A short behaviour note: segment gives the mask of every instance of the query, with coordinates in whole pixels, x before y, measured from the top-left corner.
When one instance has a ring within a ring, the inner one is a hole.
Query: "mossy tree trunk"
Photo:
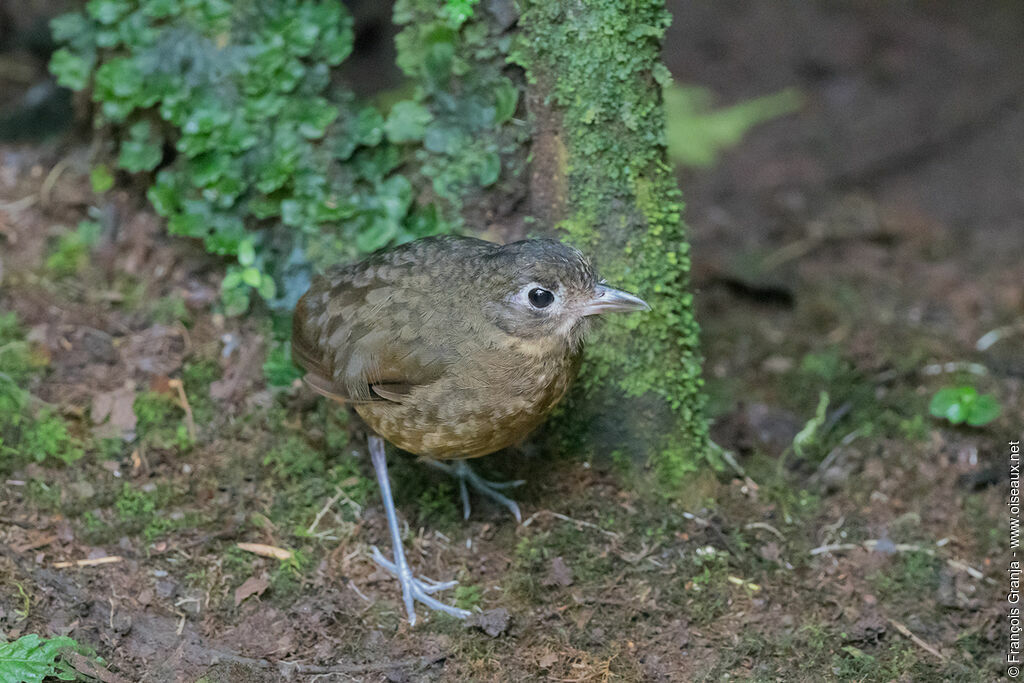
[[[527,105],[534,125],[531,160],[531,211],[537,219],[591,255],[608,282],[644,296],[654,309],[643,315],[612,316],[588,346],[585,367],[553,433],[570,436],[562,444],[582,447],[583,451],[643,466],[672,488],[707,457],[707,431],[703,415],[698,335],[688,285],[689,258],[680,193],[666,154],[661,89],[671,76],[660,60],[661,40],[670,18],[662,0],[522,0],[518,41],[510,57],[527,71]]]

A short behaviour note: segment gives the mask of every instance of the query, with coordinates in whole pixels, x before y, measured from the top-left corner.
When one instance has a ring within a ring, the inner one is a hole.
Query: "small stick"
[[[27,543],[27,544],[14,547],[15,552],[23,553],[30,550],[34,550],[48,545],[57,539],[57,534],[52,534],[35,541]]]
[[[98,665],[98,664],[82,654],[74,652],[62,652],[61,656],[77,671],[105,683],[129,683],[129,680]]]
[[[262,556],[284,561],[292,558],[293,554],[291,551],[279,547],[256,543],[239,542],[235,545],[241,550],[253,553]]]
[[[84,559],[73,561],[67,561],[57,562],[53,564],[53,568],[60,569],[72,567],[79,567],[94,566],[121,562],[124,559],[120,556],[107,556],[99,558]]]
[[[50,193],[57,180],[70,163],[72,157],[68,156],[59,161],[51,170],[47,175],[40,187],[39,194],[39,198],[44,206],[50,203]]]
[[[372,602],[356,585],[350,578],[347,583],[349,588],[353,590],[358,596],[368,603]]]
[[[345,493],[338,487],[336,495],[330,498],[316,515],[311,525],[307,528],[306,533],[312,536],[321,520],[334,505]]]
[[[874,551],[879,543],[879,539],[870,539],[859,543],[847,543],[824,545],[813,549],[808,553],[813,556],[822,554],[846,551],[862,548],[869,551]],[[962,571],[979,580],[983,580],[987,583],[995,584],[994,580],[985,576],[981,571],[961,561],[950,558],[942,558],[950,568]],[[892,551],[897,553],[910,552],[921,552],[934,557],[938,555],[934,549],[912,544],[892,544]]]
[[[743,578],[728,574],[727,579],[729,582],[755,592],[761,590],[761,586]]]
[[[900,633],[909,639],[917,646],[936,657],[942,661],[946,661],[947,657],[934,647],[913,633],[903,624],[891,618],[887,618],[887,621]]]
[[[33,194],[14,201],[0,203],[0,210],[9,213],[14,213],[28,208],[35,204],[39,199],[38,195]],[[16,233],[9,233],[5,230],[4,235],[16,235]],[[15,240],[10,240],[12,244],[16,242],[16,237]]]
[[[774,527],[764,522],[753,522],[745,525],[745,529],[749,530],[752,529],[762,529],[768,531],[773,534],[781,540],[785,541],[785,536],[778,530]]]
[[[186,415],[186,425],[191,441],[195,443],[197,436],[197,431],[191,407],[189,403],[184,389],[183,382],[179,379],[170,379],[168,382],[168,387],[176,389],[178,394],[180,404]]]
[[[932,376],[947,373],[965,372],[981,376],[985,376],[989,374],[988,370],[985,366],[978,363],[970,362],[949,362],[942,364],[933,364],[927,365],[921,368],[921,373],[928,376]]]
[[[563,514],[547,510],[540,510],[532,515],[522,523],[523,527],[529,526],[539,515],[546,515],[582,526],[594,529],[603,534],[616,539],[620,538],[620,534],[604,529],[597,525],[581,520],[575,519]]]

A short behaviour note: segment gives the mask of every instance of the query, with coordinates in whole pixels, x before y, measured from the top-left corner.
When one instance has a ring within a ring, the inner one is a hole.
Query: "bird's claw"
[[[460,494],[463,506],[464,519],[469,519],[471,508],[468,492],[470,487],[479,494],[495,502],[509,510],[520,524],[522,520],[521,513],[518,505],[515,501],[500,493],[499,491],[524,485],[525,480],[515,480],[507,482],[493,482],[482,477],[475,473],[465,461],[459,461],[454,466],[434,460],[425,460],[428,464],[449,474],[459,480]]]
[[[373,560],[380,566],[397,578],[402,588],[404,602],[410,624],[414,626],[416,622],[416,617],[414,604],[417,600],[432,609],[441,611],[461,619],[468,617],[471,612],[445,604],[432,597],[433,593],[449,589],[457,585],[458,581],[439,582],[425,577],[415,577],[406,562],[400,560],[398,564],[388,560],[375,545],[372,549]]]

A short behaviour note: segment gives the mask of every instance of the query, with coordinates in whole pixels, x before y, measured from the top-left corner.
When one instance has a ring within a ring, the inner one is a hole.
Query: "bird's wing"
[[[377,278],[364,264],[334,270],[317,279],[296,307],[292,340],[293,360],[306,371],[305,382],[317,392],[338,402],[404,401],[415,388],[435,382],[455,360],[452,351],[431,343],[431,335],[422,332],[433,312],[423,309],[422,297],[417,298],[417,288],[389,282],[386,274]]]

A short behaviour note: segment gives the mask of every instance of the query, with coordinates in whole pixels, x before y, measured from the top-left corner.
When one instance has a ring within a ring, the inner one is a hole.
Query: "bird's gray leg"
[[[514,516],[518,523],[522,521],[518,503],[497,491],[501,490],[521,486],[526,480],[517,480],[506,482],[493,482],[485,479],[476,474],[465,460],[459,460],[455,466],[431,459],[425,459],[426,463],[435,468],[445,472],[459,480],[460,490],[465,520],[469,518],[471,509],[467,489],[467,485],[482,495],[507,508]]]
[[[439,610],[460,618],[466,618],[471,612],[441,603],[429,594],[456,586],[457,581],[439,582],[414,576],[405,556],[401,535],[387,471],[384,441],[379,437],[372,434],[369,438],[369,450],[381,492],[387,517],[393,548],[394,562],[387,560],[376,546],[372,548],[374,562],[396,576],[402,588],[404,601],[410,624],[415,626],[416,620],[414,602],[418,600],[432,609]]]

